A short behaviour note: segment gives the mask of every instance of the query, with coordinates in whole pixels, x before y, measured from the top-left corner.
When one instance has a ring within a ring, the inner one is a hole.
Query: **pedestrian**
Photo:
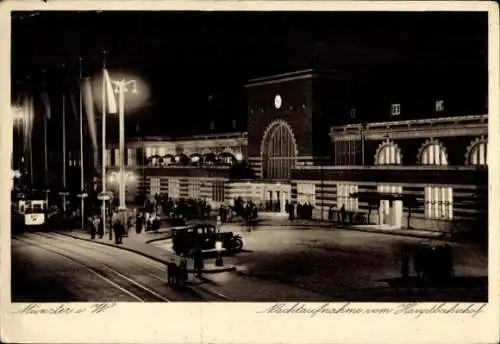
[[[194,272],[196,277],[201,278],[201,272],[203,268],[203,257],[201,248],[198,246],[195,251],[194,258]]]
[[[104,234],[104,219],[102,217],[99,219],[98,228],[98,237],[102,239],[102,238]]]
[[[123,225],[119,219],[116,219],[113,225],[113,229],[115,237],[115,244],[122,244],[122,237],[124,229],[123,230]]]
[[[174,263],[175,265],[175,261],[176,260],[172,259],[167,263],[167,284],[170,285],[172,284],[172,275],[174,270],[173,267]]]
[[[179,281],[178,281],[181,285],[185,285],[187,283],[188,277],[187,264],[187,260],[185,256],[183,255],[182,254],[181,259],[179,265],[178,273]]]
[[[137,216],[135,224],[136,229],[136,233],[138,233],[138,234],[142,232],[143,222],[143,216],[139,213]]]
[[[97,229],[94,223],[94,216],[90,216],[92,217],[89,217],[89,221],[88,221],[90,229],[91,239],[94,240],[96,235]]]
[[[345,225],[346,219],[346,211],[345,204],[343,204],[340,210],[341,220],[342,225]]]
[[[175,259],[172,258],[167,264],[167,282],[169,285],[173,285],[175,281],[174,280],[174,275],[176,267]]]

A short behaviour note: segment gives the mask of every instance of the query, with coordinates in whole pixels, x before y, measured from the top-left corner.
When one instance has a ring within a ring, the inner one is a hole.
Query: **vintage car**
[[[216,248],[216,242],[221,242],[224,249],[231,252],[240,252],[243,247],[243,242],[241,236],[233,234],[232,232],[222,232],[212,224],[192,224],[181,227],[176,227],[172,229],[172,240],[174,252],[179,255],[191,255],[198,246],[202,250],[212,250]]]

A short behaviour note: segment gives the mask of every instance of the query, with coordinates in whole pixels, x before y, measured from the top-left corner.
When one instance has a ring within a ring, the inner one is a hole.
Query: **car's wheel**
[[[240,252],[242,250],[243,246],[243,240],[242,242],[241,238],[233,238],[232,241],[232,251],[235,252]]]

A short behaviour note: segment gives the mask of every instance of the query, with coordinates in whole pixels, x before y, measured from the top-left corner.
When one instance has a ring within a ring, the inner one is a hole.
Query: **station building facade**
[[[145,188],[151,194],[166,193],[173,198],[203,198],[215,206],[230,203],[238,196],[262,205],[264,209],[284,214],[286,201],[314,205],[313,218],[327,219],[330,210],[339,210],[342,206],[356,216],[362,214],[366,223],[384,225],[388,228],[418,228],[442,231],[470,230],[486,222],[487,212],[488,171],[487,167],[488,135],[487,91],[471,93],[461,88],[463,95],[453,89],[447,93],[433,91],[446,85],[434,82],[421,92],[397,88],[390,90],[337,71],[307,70],[250,80],[245,86],[248,118],[248,131],[175,138],[159,137],[127,141],[126,166],[135,176],[127,184],[127,194],[131,201],[140,189]],[[108,152],[108,179],[112,180],[119,164],[116,146],[110,145]],[[469,96],[473,99],[469,102],[462,101]]]

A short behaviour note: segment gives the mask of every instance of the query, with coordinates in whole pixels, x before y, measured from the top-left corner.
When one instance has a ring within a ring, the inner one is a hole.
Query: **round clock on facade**
[[[279,109],[281,107],[282,103],[282,99],[280,95],[279,94],[275,96],[274,103],[276,109]]]

